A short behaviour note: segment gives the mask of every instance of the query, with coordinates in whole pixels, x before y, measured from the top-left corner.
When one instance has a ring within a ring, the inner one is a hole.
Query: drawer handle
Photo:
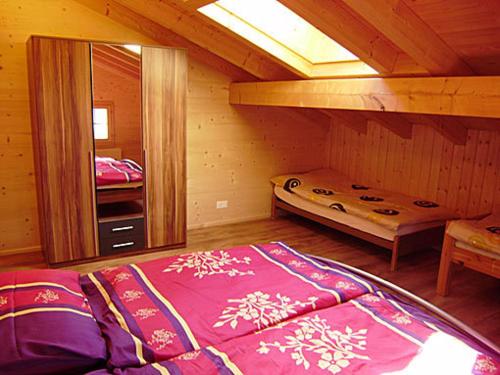
[[[120,248],[132,246],[136,243],[132,241],[130,242],[129,242],[114,244],[111,246],[114,248]]]
[[[127,226],[112,228],[111,232],[112,231],[113,232],[128,231],[134,229],[134,226],[130,225],[131,226]]]

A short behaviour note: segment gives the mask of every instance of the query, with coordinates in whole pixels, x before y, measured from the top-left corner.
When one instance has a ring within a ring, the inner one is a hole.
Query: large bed
[[[273,188],[272,207],[273,217],[278,216],[278,209],[299,215],[379,245],[392,251],[391,270],[396,270],[399,253],[433,246],[438,247],[443,237],[446,221],[457,217],[456,213],[434,202],[372,187],[353,180],[332,169],[322,169],[307,173],[276,176],[272,178]]]
[[[500,374],[500,352],[496,346],[431,305],[423,303],[430,313],[415,306],[421,300],[363,272],[327,259],[316,258],[295,250],[283,243],[276,242],[174,256],[148,262],[108,268],[82,276],[70,271],[23,271],[0,274],[0,325],[4,345],[0,354],[0,374],[80,373],[105,374],[353,374],[403,373],[408,374]],[[403,297],[414,299],[413,303],[404,302]]]

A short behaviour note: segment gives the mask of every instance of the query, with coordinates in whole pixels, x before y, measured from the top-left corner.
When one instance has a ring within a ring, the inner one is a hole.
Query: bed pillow
[[[82,373],[105,365],[106,357],[106,345],[86,298],[79,284],[79,273],[71,271],[47,270],[32,270],[0,273],[0,327],[2,347],[0,351],[0,374],[35,374]]]

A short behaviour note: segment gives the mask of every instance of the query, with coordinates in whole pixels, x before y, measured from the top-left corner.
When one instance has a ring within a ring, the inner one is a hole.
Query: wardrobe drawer
[[[140,236],[144,237],[144,220],[141,216],[140,218],[129,219],[121,220],[107,221],[99,223],[99,236],[101,239],[108,238],[131,237],[136,237]]]
[[[141,234],[133,236],[123,236],[115,238],[100,238],[100,255],[110,255],[136,250],[141,250],[145,248],[144,234]]]

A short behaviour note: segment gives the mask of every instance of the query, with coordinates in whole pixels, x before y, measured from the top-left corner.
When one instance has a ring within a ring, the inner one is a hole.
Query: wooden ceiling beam
[[[446,115],[470,116],[500,118],[500,76],[490,77],[429,77],[332,79],[266,82],[234,83],[230,85],[230,103],[236,104],[278,106],[377,111]]]
[[[179,6],[178,1],[172,0],[165,0],[160,2],[155,0],[138,1],[134,0],[109,0],[129,9],[139,15],[156,23],[166,29],[187,39],[200,47],[210,51],[262,80],[287,79],[299,78],[296,74],[291,72],[274,58],[227,30],[214,26],[208,18],[197,12],[193,13],[188,11],[183,7]]]
[[[411,57],[414,61],[428,70],[432,75],[470,75],[474,74],[471,68],[407,5],[404,0],[340,0],[346,5],[374,27],[399,48]]]
[[[185,7],[189,8],[187,9],[197,10],[197,9],[215,2],[217,0],[182,0],[183,3]]]
[[[389,73],[393,71],[398,55],[400,51],[373,27],[357,18],[340,0],[278,0],[284,5],[303,18],[312,24],[321,31],[354,54],[371,67],[381,73]]]
[[[155,22],[112,0],[74,0],[80,3],[99,13],[104,15],[117,22],[146,36],[162,45],[182,48],[186,48],[190,57],[198,61],[208,65],[232,78],[234,81],[251,81],[259,78],[254,75],[206,49],[198,45]]]
[[[363,115],[368,119],[372,121],[376,122],[398,136],[404,139],[412,139],[413,127],[412,123],[408,121],[405,117],[397,113],[368,112],[363,112]]]

